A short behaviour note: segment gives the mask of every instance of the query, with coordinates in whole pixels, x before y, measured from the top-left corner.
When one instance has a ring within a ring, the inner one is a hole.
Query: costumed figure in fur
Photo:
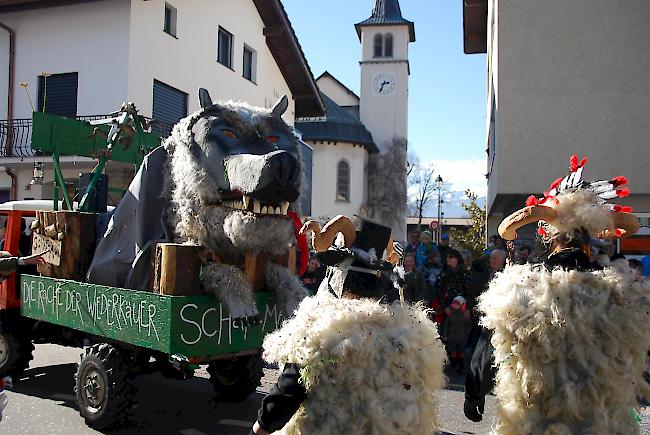
[[[551,254],[543,265],[510,265],[496,276],[480,299],[479,308],[484,314],[480,323],[493,333],[491,338],[497,370],[495,391],[498,403],[498,421],[493,430],[495,434],[639,434],[639,427],[631,412],[639,397],[649,397],[650,386],[643,378],[646,351],[650,348],[650,305],[648,283],[636,281],[625,261],[601,265],[589,261],[589,243],[592,236],[604,239],[632,236],[640,227],[630,208],[606,203],[606,200],[629,195],[626,177],[589,183],[582,180],[582,173],[586,160],[572,155],[569,175],[555,181],[541,200],[530,196],[526,207],[512,214],[500,224],[499,233],[507,240],[515,239],[517,229],[526,224],[539,222],[538,232],[549,246]]]
[[[266,337],[264,344],[264,358],[283,367],[277,383],[263,402],[252,432],[256,434],[276,433],[292,435],[373,434],[432,434],[437,426],[437,390],[444,385],[443,366],[446,355],[438,335],[436,325],[428,319],[427,312],[422,306],[391,300],[385,295],[395,294],[396,277],[393,264],[399,261],[399,247],[395,247],[390,239],[390,228],[360,218],[358,232],[348,217],[338,216],[322,229],[314,222],[307,222],[303,228],[314,232],[313,246],[320,251],[319,259],[330,267],[316,295],[303,300],[293,318],[286,321],[280,329]],[[337,246],[330,246],[338,234],[342,235]]]
[[[232,318],[246,325],[257,320],[258,312],[253,297],[253,284],[245,277],[241,267],[247,256],[263,257],[263,289],[276,292],[282,313],[288,317],[307,293],[297,278],[287,267],[287,258],[291,245],[301,244],[301,262],[306,266],[308,256],[306,239],[297,235],[301,225],[298,216],[302,177],[302,160],[300,144],[291,128],[281,118],[288,105],[286,95],[270,110],[233,102],[213,104],[207,91],[201,88],[199,95],[201,110],[180,121],[164,144],[148,155],[113,217],[96,253],[88,277],[91,282],[143,290],[149,289],[151,252],[156,242],[164,241],[202,245],[206,253],[201,276],[204,292],[216,294],[227,307]]]

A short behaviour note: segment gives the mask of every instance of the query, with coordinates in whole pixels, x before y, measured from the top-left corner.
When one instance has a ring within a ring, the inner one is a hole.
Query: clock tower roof
[[[403,18],[398,0],[375,0],[371,17],[355,25],[359,38],[361,38],[361,30],[363,26],[396,25],[407,25],[409,28],[409,38],[410,42],[415,42],[415,28],[413,22]]]

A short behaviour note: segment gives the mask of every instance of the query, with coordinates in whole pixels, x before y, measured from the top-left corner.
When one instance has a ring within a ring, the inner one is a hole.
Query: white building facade
[[[208,2],[200,0],[166,1],[159,0],[67,1],[3,1],[0,5],[0,22],[7,31],[0,32],[0,52],[8,54],[13,41],[14,54],[0,56],[0,84],[9,83],[10,62],[13,69],[12,96],[7,85],[0,86],[0,120],[31,119],[32,107],[21,83],[26,84],[35,109],[50,112],[60,108],[68,116],[104,115],[116,111],[124,101],[133,101],[144,116],[162,121],[161,133],[166,133],[176,121],[199,108],[196,95],[199,87],[208,88],[214,100],[245,101],[253,105],[271,107],[282,95],[289,95],[290,105],[284,117],[291,124],[296,116],[322,115],[324,106],[309,67],[280,1],[251,0],[222,2]],[[44,186],[52,183],[53,174],[47,165],[49,159],[33,158],[28,141],[13,144],[13,149],[8,153],[5,138],[0,156],[0,164],[13,172],[13,199],[40,198],[39,192],[28,191],[34,160],[46,162]],[[69,157],[64,159],[64,177],[74,179],[82,171],[89,171],[95,164],[89,159]],[[0,191],[10,189],[12,178],[0,176]],[[133,172],[129,168],[123,176],[127,184]]]
[[[539,195],[555,179],[566,174],[570,154],[591,159],[584,173],[588,180],[606,179],[621,174],[630,179],[631,197],[616,201],[622,205],[630,205],[640,214],[650,212],[650,174],[647,154],[650,137],[648,110],[650,103],[650,52],[648,48],[648,19],[650,15],[650,3],[642,0],[619,2],[592,0],[525,2],[513,0],[469,0],[464,2],[464,37],[466,53],[488,53],[487,114],[488,234],[494,234],[503,217],[522,207],[527,196],[533,194]]]

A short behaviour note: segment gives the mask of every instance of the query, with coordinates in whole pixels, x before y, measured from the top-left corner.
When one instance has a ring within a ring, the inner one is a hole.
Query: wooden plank
[[[36,254],[44,252],[43,259],[48,263],[57,266],[61,265],[61,256],[62,244],[61,242],[34,232],[32,242],[32,253]]]
[[[226,306],[210,295],[173,296],[109,287],[66,280],[23,274],[21,278],[21,314],[27,317],[70,328],[98,336],[168,353],[208,359],[212,356],[242,352],[261,348],[264,336],[278,327],[283,319],[272,293],[258,292],[254,296],[262,321],[259,325],[243,328],[235,326]]]
[[[96,245],[96,214],[68,211],[39,211],[37,214],[40,224],[35,233],[55,241],[62,236],[59,264],[51,263],[38,265],[38,271],[45,276],[68,279],[83,280],[92,261]]]

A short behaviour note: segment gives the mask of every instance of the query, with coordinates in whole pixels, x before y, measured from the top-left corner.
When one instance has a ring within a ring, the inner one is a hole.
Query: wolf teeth
[[[265,206],[261,208],[261,214],[267,214],[267,210],[268,211],[266,206]]]
[[[281,210],[280,207],[276,207],[275,209],[275,213],[276,215],[280,215],[281,214]]]
[[[271,215],[275,214],[274,209],[272,206],[268,206],[268,211],[266,212],[270,215]]]
[[[283,215],[287,215],[289,206],[289,202],[286,201],[281,203],[281,214]]]
[[[243,198],[243,208],[248,211],[251,200],[251,198],[249,197],[244,195]]]
[[[259,214],[261,211],[261,206],[258,200],[253,200],[253,212]]]

